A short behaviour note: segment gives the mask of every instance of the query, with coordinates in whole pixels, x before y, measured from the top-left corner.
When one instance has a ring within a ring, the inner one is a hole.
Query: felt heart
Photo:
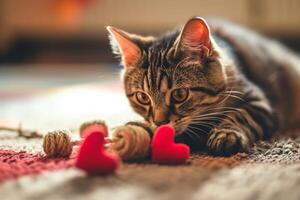
[[[104,148],[104,133],[103,133],[99,131],[95,130],[86,135],[86,137],[80,147],[75,165],[76,167],[85,171],[90,174],[104,174],[102,175],[109,174],[115,172],[119,165],[120,161],[119,157],[115,154],[107,152]]]
[[[172,126],[170,125],[163,125],[158,128],[154,135],[152,145],[152,160],[157,163],[162,164],[181,164],[185,162],[188,158],[190,154],[190,149],[187,145],[183,144],[178,144],[174,143],[174,140],[175,132]]]

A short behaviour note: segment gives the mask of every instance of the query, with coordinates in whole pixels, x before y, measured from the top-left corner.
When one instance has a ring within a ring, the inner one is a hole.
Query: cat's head
[[[111,45],[114,53],[121,57],[121,62],[124,67],[125,72],[123,75],[126,94],[133,109],[152,124],[158,126],[163,124],[170,123],[174,126],[177,134],[184,132],[191,125],[201,119],[200,116],[206,111],[217,106],[224,97],[220,95],[226,88],[227,77],[220,56],[218,48],[210,34],[210,30],[204,19],[200,18],[192,18],[180,29],[157,38],[134,35],[113,27],[107,27],[110,34]]]

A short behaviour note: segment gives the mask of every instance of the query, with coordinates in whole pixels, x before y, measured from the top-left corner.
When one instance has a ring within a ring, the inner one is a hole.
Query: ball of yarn
[[[47,136],[46,134],[43,141],[43,147],[44,151],[48,157],[69,157],[72,152],[72,150],[73,144],[69,135],[71,132],[67,130],[54,130],[56,131],[48,132]]]
[[[131,161],[143,159],[148,156],[150,152],[151,140],[149,134],[146,130],[141,127],[133,125],[127,125],[116,128],[112,135],[112,142],[109,147],[109,149],[115,152],[125,161]]]
[[[109,132],[108,131],[107,125],[106,125],[104,121],[100,120],[92,120],[94,121],[89,121],[85,122],[82,124],[81,125],[79,129],[79,133],[81,138],[84,138],[85,129],[89,127],[94,125],[98,125],[102,127],[103,127],[105,133]]]

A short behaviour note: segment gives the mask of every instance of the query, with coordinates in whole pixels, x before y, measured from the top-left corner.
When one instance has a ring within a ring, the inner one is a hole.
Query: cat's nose
[[[168,119],[161,121],[154,121],[155,125],[158,126],[165,124],[167,124],[171,121]]]
[[[169,114],[167,110],[165,109],[161,109],[163,108],[155,110],[153,120],[154,123],[156,123],[154,124],[158,126],[169,123],[170,122],[169,118]]]

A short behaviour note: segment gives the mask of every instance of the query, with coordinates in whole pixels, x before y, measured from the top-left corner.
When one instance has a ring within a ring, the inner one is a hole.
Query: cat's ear
[[[176,52],[191,55],[197,55],[201,57],[207,57],[211,49],[210,32],[209,27],[205,20],[204,19],[199,17],[196,17],[191,19],[185,24],[177,41]]]
[[[135,43],[132,38],[132,35],[122,30],[109,26],[106,27],[110,34],[109,36],[111,47],[112,45],[113,52],[121,57],[122,62],[125,67],[134,65],[140,60],[141,56],[141,51],[139,47]]]

